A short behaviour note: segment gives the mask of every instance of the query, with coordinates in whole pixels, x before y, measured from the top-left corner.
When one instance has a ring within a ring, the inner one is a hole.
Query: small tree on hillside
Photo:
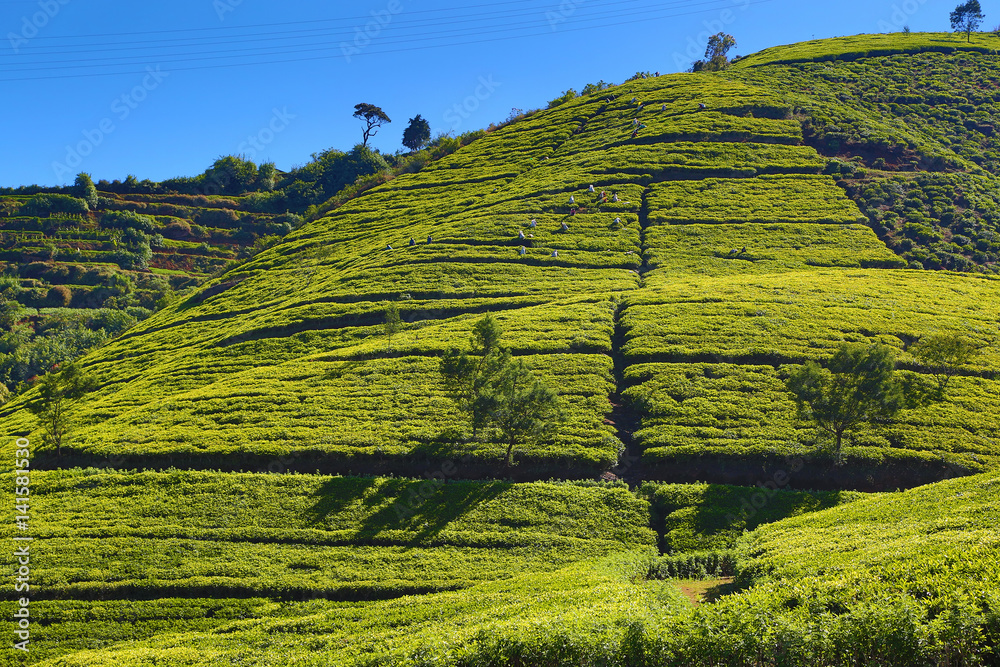
[[[416,117],[410,119],[408,127],[404,131],[402,144],[412,151],[417,151],[431,139],[431,129],[428,121],[418,114]]]
[[[392,351],[392,340],[395,334],[402,330],[402,324],[398,305],[394,302],[390,302],[386,307],[385,312],[384,332],[386,337],[388,350]]]
[[[256,190],[268,192],[273,191],[278,177],[278,171],[274,162],[265,162],[259,166],[256,180],[254,186]]]
[[[970,363],[979,353],[979,347],[972,341],[956,333],[936,334],[923,337],[910,350],[925,367],[933,373],[937,381],[939,397],[943,395],[951,379],[959,373],[962,367]]]
[[[870,346],[842,344],[833,355],[826,369],[811,360],[793,373],[786,382],[787,389],[794,395],[800,418],[814,421],[819,428],[836,437],[835,458],[840,463],[843,435],[864,423],[891,417],[901,409],[903,402],[902,386],[895,376],[895,362],[892,349],[883,345]]]
[[[500,347],[501,329],[491,315],[487,315],[474,326],[470,353],[453,348],[443,356],[440,366],[446,388],[461,410],[469,415],[473,431],[473,439],[477,438],[480,429],[487,425],[491,406],[489,400],[484,399],[492,385],[510,361],[510,351]]]
[[[48,373],[39,383],[39,394],[36,399],[28,404],[29,411],[37,417],[48,442],[56,447],[57,455],[61,456],[61,447],[66,440],[71,427],[68,412],[83,396],[96,388],[96,383],[93,378],[86,374],[75,363],[69,363],[57,372]]]
[[[967,40],[971,43],[971,32],[976,31],[984,18],[979,0],[970,0],[957,6],[955,10],[950,14],[950,21],[952,29],[958,32],[965,32],[967,36]]]
[[[556,392],[547,387],[525,368],[521,360],[507,364],[487,393],[481,399],[484,407],[488,410],[491,422],[499,429],[502,441],[506,445],[505,466],[512,467],[515,446],[540,441],[554,432],[557,423],[562,417]]]
[[[365,123],[365,128],[363,132],[363,146],[367,147],[367,143],[370,137],[375,136],[378,128],[385,124],[391,123],[391,119],[387,115],[380,107],[366,103],[360,103],[355,106],[355,112],[352,116],[359,119]]]
[[[471,353],[452,350],[442,359],[441,368],[447,388],[462,410],[470,415],[474,439],[485,427],[493,427],[498,431],[502,443],[506,445],[505,466],[513,465],[514,450],[518,445],[539,441],[551,433],[562,416],[559,406],[557,394],[542,383],[519,361],[512,361],[510,351],[500,346],[501,329],[492,317],[488,315],[475,325]]]

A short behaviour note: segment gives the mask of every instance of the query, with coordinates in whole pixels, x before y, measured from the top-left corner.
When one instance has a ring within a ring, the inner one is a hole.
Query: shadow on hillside
[[[309,524],[337,530],[337,515],[361,500],[361,506],[356,511],[367,515],[357,525],[347,516],[349,522],[357,527],[356,542],[363,544],[416,546],[430,543],[453,523],[482,503],[494,500],[513,485],[507,482],[447,482],[441,479],[410,480],[406,479],[356,480],[365,483],[345,485],[342,477],[328,481],[317,490],[315,502],[309,512]],[[395,531],[403,531],[407,535],[401,536]],[[386,498],[394,498],[393,502],[386,503]]]
[[[724,597],[740,590],[739,586],[731,579],[723,579],[720,583],[705,590],[702,598],[705,603],[713,603],[718,601]]]
[[[727,535],[734,538],[745,530],[752,530],[762,525],[779,521],[789,517],[813,512],[836,506],[845,502],[844,493],[839,491],[814,492],[779,489],[773,483],[754,487],[747,487],[724,485],[709,485],[701,495],[690,519],[682,519],[683,523],[691,522],[691,527],[696,534],[708,536]],[[666,506],[660,510],[665,513],[663,528],[665,532],[671,528],[670,512],[683,508]],[[664,543],[669,540],[668,535],[663,534]]]

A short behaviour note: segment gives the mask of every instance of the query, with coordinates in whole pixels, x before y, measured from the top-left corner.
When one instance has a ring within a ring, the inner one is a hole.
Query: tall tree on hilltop
[[[355,112],[352,116],[359,119],[365,123],[365,128],[363,134],[363,146],[367,147],[367,143],[369,138],[377,134],[377,129],[384,125],[392,122],[388,116],[380,107],[366,103],[360,103],[355,106]]]
[[[415,118],[411,118],[408,126],[404,131],[402,144],[412,151],[418,150],[431,139],[431,134],[430,126],[428,121],[418,114]]]
[[[74,196],[84,200],[92,210],[96,209],[98,204],[98,193],[90,175],[84,172],[80,172],[77,176],[75,180],[73,191]]]
[[[971,43],[971,32],[977,30],[984,18],[979,0],[970,0],[957,6],[955,10],[950,14],[951,28],[957,32],[965,32],[967,36],[967,40]]]
[[[729,65],[728,52],[737,45],[735,38],[729,34],[719,32],[709,38],[706,49],[705,56],[705,60],[696,61],[693,65],[691,71],[718,71],[724,69]]]

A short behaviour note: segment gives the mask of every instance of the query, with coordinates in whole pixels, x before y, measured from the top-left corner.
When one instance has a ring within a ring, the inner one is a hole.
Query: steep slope
[[[860,176],[814,129],[832,91],[838,116],[878,130],[907,160],[886,160],[885,179],[940,176],[919,172],[940,157],[955,178],[993,177],[924,126],[836,96],[834,82],[814,83],[810,57],[834,57],[843,43],[790,46],[726,72],[636,80],[516,121],[433,165],[365,193],[87,356],[84,363],[101,384],[73,413],[78,426],[63,458],[37,448],[31,475],[33,663],[47,665],[429,665],[563,664],[692,665],[995,665],[1000,632],[996,515],[998,492],[997,282],[991,276],[917,270],[881,241]],[[782,379],[806,359],[824,360],[842,340],[894,345],[904,374],[924,373],[908,349],[924,334],[959,331],[986,347],[948,386],[947,400],[861,432],[845,448],[847,464],[834,466],[812,428],[797,421]],[[502,445],[456,435],[460,417],[444,393],[436,357],[464,340],[486,311],[501,321],[507,346],[560,393],[569,417],[552,440],[519,450],[513,470],[501,466]],[[664,575],[719,569],[719,554],[737,581],[714,589],[719,601],[692,608]],[[636,495],[619,482],[458,482],[471,477],[594,477],[611,469],[631,480],[742,482],[752,488],[647,484]],[[42,442],[22,400],[0,408],[3,430]],[[841,489],[894,489],[986,469],[986,474],[896,493],[864,494]],[[389,339],[383,327],[388,302],[397,304],[407,328]],[[394,473],[429,479],[323,476],[319,472]],[[885,47],[886,37],[851,40],[859,55]],[[18,602],[8,587],[0,611],[9,618]],[[991,57],[962,51],[970,59],[989,72]],[[924,212],[948,213],[931,198]]]
[[[828,169],[862,208],[874,230],[913,267],[996,273],[1000,250],[997,244],[1000,159],[1000,137],[996,130],[1000,115],[995,92],[1000,79],[996,49],[1000,42],[995,34],[976,35],[972,43],[955,44],[956,35],[923,34],[903,36],[869,36],[771,49],[744,60],[728,74],[741,81],[777,88],[788,94],[803,121],[806,141],[825,155],[837,158]],[[842,52],[852,45],[865,49],[860,53]],[[817,61],[808,56],[828,53]]]
[[[994,283],[980,278],[901,271],[905,263],[876,238],[859,209],[825,172],[830,162],[805,142],[795,111],[802,94],[780,90],[789,66],[762,65],[720,74],[678,75],[636,81],[541,112],[499,130],[414,174],[401,176],[297,231],[185,302],[172,306],[91,355],[85,361],[102,385],[81,410],[70,462],[255,469],[280,456],[286,469],[339,472],[434,470],[448,459],[462,459],[461,476],[503,475],[499,443],[456,440],[450,427],[459,417],[443,393],[434,358],[464,339],[481,313],[495,312],[507,333],[504,342],[562,394],[569,418],[552,441],[518,451],[518,478],[593,474],[616,466],[628,439],[656,478],[753,483],[788,467],[788,457],[810,461],[792,483],[812,487],[894,488],[993,466],[1000,451],[996,424]],[[899,348],[904,367],[919,371],[905,351],[921,334],[962,330],[990,348],[956,383],[947,405],[905,411],[894,425],[860,435],[848,451],[851,466],[835,467],[813,445],[813,432],[796,421],[780,380],[791,365],[824,357],[841,341],[882,341]],[[641,423],[634,441],[606,421],[614,394],[624,394]],[[0,413],[8,432],[28,434],[33,420],[15,402]],[[397,301],[407,328],[390,341],[381,334],[387,302]]]

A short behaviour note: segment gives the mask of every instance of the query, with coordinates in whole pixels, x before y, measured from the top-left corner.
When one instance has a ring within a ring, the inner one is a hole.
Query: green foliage
[[[693,65],[691,71],[719,71],[724,69],[729,66],[728,52],[737,45],[735,38],[731,35],[721,32],[709,37],[705,53],[705,60],[696,61]]]
[[[862,423],[891,418],[902,406],[902,388],[895,376],[895,360],[892,350],[886,346],[866,346],[842,344],[835,352],[824,369],[814,362],[809,361],[790,375],[787,384],[788,390],[794,395],[801,418],[813,421],[822,429],[836,438],[834,454],[838,461],[842,458],[842,436]]]
[[[19,212],[26,215],[35,216],[50,216],[54,214],[85,215],[89,210],[87,203],[84,199],[74,197],[69,195],[44,193],[35,195],[23,204]]]
[[[82,172],[76,176],[73,190],[76,197],[85,201],[91,210],[96,210],[98,203],[98,193],[90,175]]]
[[[454,460],[437,478],[421,480],[325,477],[306,475],[228,474],[183,471],[124,473],[93,469],[39,473],[31,485],[41,507],[33,516],[33,526],[51,539],[48,564],[34,581],[52,597],[85,600],[116,594],[238,597],[250,593],[271,597],[327,597],[344,600],[366,600],[459,589],[518,576],[526,571],[551,572],[578,561],[651,546],[656,537],[648,525],[649,505],[623,488],[583,487],[565,484],[443,481],[460,473],[463,462]],[[113,567],[117,574],[112,579],[101,573]],[[110,515],[102,508],[121,507]]]
[[[1000,255],[1000,200],[997,194],[996,177],[990,174],[920,174],[862,181],[848,184],[849,192],[869,219],[872,226],[900,256],[924,268],[976,272],[993,272]]]
[[[967,39],[971,43],[971,32],[977,30],[984,18],[979,0],[969,0],[958,5],[954,11],[950,13],[949,18],[952,29],[957,32],[965,32]]]
[[[500,346],[501,330],[495,319],[488,315],[475,324],[468,353],[452,347],[441,359],[440,368],[447,390],[460,409],[468,415],[474,438],[478,436],[479,431],[490,424],[493,397],[492,392],[493,386],[505,372],[510,362],[510,350]]]
[[[611,87],[611,84],[606,83],[603,79],[596,83],[589,83],[584,86],[581,92],[581,96],[588,96]]]
[[[97,388],[95,379],[83,371],[74,363],[69,363],[57,371],[48,374],[39,382],[36,395],[28,405],[29,411],[37,417],[41,425],[48,444],[56,448],[57,455],[61,455],[63,443],[67,441],[68,434],[72,425],[71,418],[69,413],[73,406],[89,392]]]
[[[784,478],[773,479],[754,487],[701,484],[661,484],[646,482],[639,490],[639,496],[648,498],[651,504],[655,529],[662,535],[661,548],[664,552],[680,557],[692,553],[728,552],[736,546],[743,534],[760,526],[862,499],[871,495],[856,492],[804,491],[790,490],[785,486],[794,474],[790,469]]]
[[[403,145],[412,151],[416,151],[422,148],[431,138],[431,129],[428,121],[418,114],[417,116],[409,120],[409,124],[404,131],[402,141]]]
[[[255,183],[256,189],[265,192],[270,192],[273,190],[278,177],[278,171],[274,162],[266,162],[259,165],[257,172],[257,177]]]
[[[384,331],[387,343],[387,347],[391,352],[392,346],[392,340],[395,335],[401,331],[403,327],[400,317],[398,304],[391,302],[386,306],[385,313]]]
[[[482,428],[496,427],[506,448],[504,460],[507,467],[513,466],[515,446],[531,443],[537,443],[555,434],[556,422],[562,419],[557,394],[540,382],[521,360],[512,361],[510,351],[500,345],[502,331],[494,319],[488,314],[475,325],[470,353],[452,348],[441,358],[441,371],[449,392],[460,408],[469,415],[474,439]]]
[[[936,53],[989,53],[995,48],[992,34],[983,36],[990,40],[983,44],[970,45],[955,33],[915,33],[908,35],[901,33],[884,34],[864,34],[803,42],[789,45],[771,47],[741,59],[737,69],[743,70],[766,65],[808,62],[853,61],[863,58],[871,58],[912,54],[930,55]]]
[[[515,446],[538,443],[556,432],[556,422],[562,418],[557,393],[544,385],[527,369],[522,361],[507,363],[484,397],[491,423],[499,430],[502,440],[506,445],[505,466],[513,466]]]
[[[229,155],[218,158],[202,177],[207,189],[214,194],[241,194],[256,188],[259,179],[258,168],[256,164],[242,156]]]
[[[13,323],[8,330],[0,336],[0,382],[12,391],[23,383],[46,372],[53,367],[76,359],[89,350],[103,343],[136,323],[137,319],[134,315],[119,310],[58,310],[38,319],[33,328],[22,324],[17,324],[28,312],[23,309],[6,308]]]
[[[567,89],[563,94],[549,102],[547,108],[549,109],[553,109],[565,103],[578,97],[578,93],[573,89]]]
[[[380,127],[385,124],[391,123],[391,119],[387,115],[380,107],[367,103],[356,104],[353,116],[363,121],[365,125],[363,133],[363,146],[367,147],[367,143],[370,137],[375,135]]]
[[[980,350],[978,345],[966,337],[950,331],[950,333],[931,334],[920,339],[911,349],[913,355],[936,376],[939,391],[943,393],[952,379],[961,372],[962,368],[968,365],[975,360]]]
[[[135,211],[110,211],[103,214],[100,219],[100,224],[103,229],[113,229],[126,230],[131,229],[146,233],[152,232],[155,227],[155,222],[153,218],[147,215],[137,214]]]
[[[690,224],[747,222],[774,223],[810,222],[823,223],[852,223],[864,220],[854,203],[844,197],[843,193],[828,176],[762,176],[758,178],[730,179],[706,179],[698,181],[664,183],[653,186],[648,197],[649,221],[654,224]]]

